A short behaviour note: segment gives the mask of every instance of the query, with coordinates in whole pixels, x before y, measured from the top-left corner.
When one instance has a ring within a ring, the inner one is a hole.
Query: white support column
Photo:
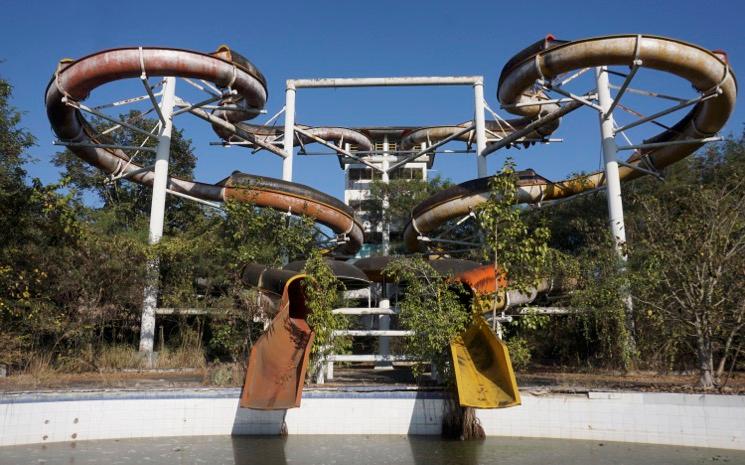
[[[617,157],[618,148],[615,139],[614,120],[612,114],[606,114],[612,104],[613,100],[610,94],[608,74],[605,67],[597,67],[596,72],[599,105],[603,112],[599,114],[607,191],[607,199],[610,228],[613,235],[617,250],[622,259],[626,261],[625,244],[626,240],[620,182]]]
[[[623,269],[627,260],[625,228],[621,190],[617,156],[618,148],[615,139],[614,119],[611,111],[613,104],[613,99],[610,94],[610,88],[609,79],[606,67],[596,67],[596,77],[598,97],[598,102],[601,109],[599,116],[607,191],[607,201],[609,216],[609,226],[614,239],[615,246],[621,263]],[[623,290],[626,310],[626,325],[629,332],[628,349],[632,354],[636,352],[635,333],[635,327],[633,315],[633,304],[628,289]]]
[[[382,201],[383,218],[382,231],[382,239],[383,255],[385,256],[389,255],[390,241],[390,225],[386,218],[387,211],[389,207],[389,200],[387,194]],[[383,145],[382,168],[382,183],[389,184],[389,175],[388,171],[389,167],[389,143],[388,136],[384,134]]]
[[[284,139],[283,139],[285,155],[283,162],[282,179],[286,181],[292,181],[293,177],[294,138],[295,112],[295,98],[296,90],[293,82],[289,81],[287,83],[284,122]]]
[[[390,354],[390,342],[388,336],[379,336],[378,341],[378,355],[388,358]],[[386,331],[390,329],[390,315],[378,315],[378,330]],[[385,292],[385,296],[380,300],[379,307],[382,309],[390,309],[390,301],[387,295],[387,289],[384,289],[388,284],[382,284],[383,292]],[[389,370],[393,369],[393,365],[391,361],[377,361],[375,365],[375,370]]]
[[[382,237],[383,256],[389,255],[390,249],[390,223],[385,219],[389,205],[389,198],[385,196],[382,203],[383,212]],[[390,147],[387,134],[383,138],[382,181],[388,185],[390,179],[388,171],[389,167],[389,159],[388,161]],[[378,337],[378,354],[384,356],[388,356],[390,352],[389,347],[389,339],[386,335]],[[390,308],[390,303],[388,296],[387,284],[383,283],[381,286],[381,299],[379,305],[382,308]],[[390,330],[390,315],[378,315],[378,330]],[[393,368],[391,361],[377,361],[375,367],[376,370],[384,370]]]
[[[327,360],[326,369],[326,379],[329,380],[333,380],[334,378],[334,363],[333,359],[328,361]]]
[[[474,121],[476,137],[477,176],[480,178],[488,175],[486,157],[483,153],[486,147],[485,111],[483,85],[483,80],[479,80],[473,84],[474,94]]]
[[[154,173],[149,230],[149,243],[153,245],[159,242],[163,234],[163,230],[167,189],[169,156],[173,124],[172,119],[173,108],[175,103],[175,77],[166,77],[163,86],[160,113],[164,116],[164,121],[159,132]],[[157,257],[147,264],[146,286],[144,290],[143,308],[141,322],[141,333],[139,350],[151,357],[154,349],[155,315],[158,297],[159,263]]]

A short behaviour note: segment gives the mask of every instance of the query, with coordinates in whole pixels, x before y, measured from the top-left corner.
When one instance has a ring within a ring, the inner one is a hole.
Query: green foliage
[[[513,369],[520,370],[529,366],[532,357],[531,350],[531,346],[528,340],[525,338],[518,336],[509,338],[506,343],[508,348]]]
[[[443,379],[450,383],[454,383],[449,345],[452,340],[466,329],[471,320],[471,312],[464,305],[461,298],[464,291],[461,286],[450,281],[441,276],[424,260],[417,258],[402,258],[391,262],[384,271],[385,275],[391,277],[403,287],[403,298],[399,301],[400,313],[400,321],[403,327],[415,333],[407,339],[407,352],[422,361],[431,361]],[[421,362],[413,366],[414,373],[417,377],[423,374],[426,368]]]
[[[674,340],[680,337],[694,348],[702,387],[712,387],[723,374],[726,363],[745,338],[745,291],[742,286],[745,276],[745,166],[741,158],[745,150],[745,134],[738,140],[731,140],[689,161],[685,170],[671,171],[664,185],[654,190],[651,196],[643,185],[630,199],[637,211],[633,219],[633,254],[636,259],[634,265],[641,276],[635,287],[635,300],[657,318],[651,322],[670,329],[665,336]]]
[[[317,250],[314,250],[306,262],[304,270],[306,276],[303,282],[303,288],[306,298],[306,304],[310,312],[306,320],[315,333],[311,356],[312,356],[311,369],[308,375],[312,377],[317,370],[322,368],[319,365],[328,354],[342,352],[347,346],[349,342],[347,338],[333,336],[334,331],[341,330],[348,327],[348,321],[344,315],[337,315],[332,312],[339,300],[339,296],[344,287],[334,274],[329,266]]]
[[[227,262],[240,268],[247,263],[256,262],[272,266],[281,266],[283,262],[302,258],[308,255],[314,247],[314,221],[308,217],[294,217],[278,211],[266,208],[258,208],[250,202],[227,201],[225,205],[225,216],[221,227],[224,246],[232,254]]]
[[[625,296],[634,270],[620,268],[615,245],[606,226],[596,233],[597,239],[589,240],[577,258],[577,262],[583,265],[577,268],[576,280],[565,303],[576,312],[570,319],[575,320],[583,338],[583,343],[592,346],[593,352],[591,356],[606,366],[627,369],[631,367],[636,356],[628,342],[630,337],[626,317]]]
[[[484,234],[483,258],[493,263],[496,270],[507,279],[506,289],[525,292],[536,284],[539,279],[545,277],[550,254],[548,245],[550,230],[542,225],[532,227],[524,218],[520,209],[516,207],[518,200],[518,179],[514,163],[511,159],[507,159],[500,175],[493,176],[490,182],[490,192],[488,200],[477,207],[476,216]]]
[[[453,185],[448,181],[437,176],[426,181],[421,179],[391,179],[387,184],[376,178],[370,183],[370,214],[373,221],[406,221],[409,217],[413,208],[428,197],[439,191]],[[382,205],[384,197],[388,199],[389,207],[383,212]]]
[[[410,218],[413,208],[428,197],[452,185],[452,183],[437,176],[426,181],[421,179],[391,179],[388,184],[377,178],[370,183],[370,198],[364,203],[363,208],[367,213],[368,217],[373,224],[384,222],[391,224],[396,231],[402,230],[406,222]],[[406,253],[405,247],[400,237],[391,236],[391,253]],[[389,207],[383,211],[383,203],[386,199]]]
[[[141,218],[148,218],[151,204],[151,188],[129,181],[107,182],[107,175],[78,157],[71,150],[67,149],[52,156],[54,164],[62,169],[62,176],[70,181],[70,185],[75,188],[81,199],[86,194],[95,194],[103,207],[114,211],[117,225],[126,229],[136,229],[140,226]],[[184,138],[181,130],[175,128],[172,135],[169,162],[169,175],[191,180],[197,159],[190,139]],[[170,197],[166,205],[164,232],[168,235],[189,230],[194,217],[198,215],[202,207],[185,199]],[[152,137],[147,140],[145,134],[125,129],[119,129],[97,138],[101,143],[134,146],[144,145],[144,147],[153,148],[157,145],[157,137]],[[133,110],[126,114],[118,115],[120,119],[128,121],[133,125],[147,131],[154,128],[159,120],[146,117],[143,113]],[[137,155],[134,162],[142,166],[151,166],[155,159],[155,152],[145,150]],[[111,127],[113,123],[100,119],[93,119],[91,123],[93,132],[98,134]]]

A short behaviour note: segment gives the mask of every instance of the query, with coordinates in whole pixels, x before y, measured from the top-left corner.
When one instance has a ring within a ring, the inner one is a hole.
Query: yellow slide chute
[[[500,408],[521,405],[521,400],[507,345],[496,336],[482,316],[476,315],[472,325],[450,344],[460,406],[480,408]],[[495,270],[493,266],[484,266],[461,274],[455,277],[469,287],[475,300],[476,296],[494,292],[496,288]]]
[[[498,408],[515,406],[521,404],[520,395],[506,344],[497,337],[482,317],[477,315],[475,322],[469,329],[455,339],[450,345],[460,406],[480,408]]]

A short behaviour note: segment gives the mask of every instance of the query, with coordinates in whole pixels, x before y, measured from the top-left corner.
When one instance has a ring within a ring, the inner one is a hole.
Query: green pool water
[[[445,441],[435,437],[386,436],[292,436],[287,438],[269,437],[233,437],[225,436],[157,438],[87,441],[4,447],[0,448],[0,465],[35,464],[123,464],[234,464],[238,465],[259,464],[316,464],[341,465],[394,464],[398,465],[481,464],[601,465],[608,464],[745,464],[745,451],[593,441],[521,438],[489,438],[484,441]]]

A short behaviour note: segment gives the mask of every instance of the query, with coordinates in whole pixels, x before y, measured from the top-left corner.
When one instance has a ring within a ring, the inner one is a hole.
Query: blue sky
[[[743,2],[657,1],[591,2],[403,1],[333,2],[194,2],[185,0],[177,2],[8,1],[4,6],[0,29],[0,75],[14,85],[14,105],[24,112],[23,125],[37,136],[39,144],[30,151],[36,160],[29,168],[29,174],[50,183],[59,177],[49,160],[56,150],[43,105],[43,93],[60,57],[79,57],[101,49],[131,45],[160,45],[209,51],[224,43],[251,59],[268,78],[270,96],[267,109],[271,115],[284,104],[284,81],[289,78],[426,75],[485,75],[485,96],[490,106],[507,118],[509,114],[499,109],[495,95],[498,76],[503,64],[516,52],[549,33],[566,40],[616,33],[640,33],[669,36],[709,48],[726,50],[737,74],[745,68],[745,42],[742,30]],[[428,88],[299,90],[297,122],[313,125],[419,125],[457,123],[472,118],[473,101],[471,88]],[[598,169],[600,157],[597,116],[591,109],[581,109],[565,119],[554,137],[563,138],[564,142],[522,150],[501,151],[489,157],[489,172],[498,170],[506,154],[512,155],[522,168],[532,167],[548,179],[561,179],[571,172]],[[197,178],[214,183],[234,170],[281,177],[281,160],[269,154],[250,155],[246,149],[209,146],[216,138],[207,124],[185,119],[176,122],[192,140],[199,158]],[[295,180],[341,197],[344,179],[334,157],[300,157],[295,164]],[[471,155],[440,155],[434,165],[435,173],[459,182],[476,177],[475,161]],[[639,86],[691,96],[684,82],[639,73]],[[739,104],[723,133],[739,133],[745,120],[745,113]],[[641,99],[634,108],[648,113],[654,107]],[[642,129],[631,136],[635,143],[646,135]]]

